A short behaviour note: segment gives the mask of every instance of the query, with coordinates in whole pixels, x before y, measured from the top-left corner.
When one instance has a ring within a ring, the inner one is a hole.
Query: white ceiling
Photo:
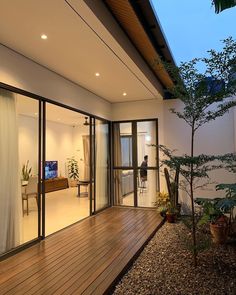
[[[121,47],[84,2],[81,0],[68,0],[69,4],[63,0],[0,0],[0,43],[9,47],[42,65],[56,72],[70,80],[84,87],[111,102],[115,102],[161,98],[160,94],[154,86]],[[48,36],[48,40],[43,40],[39,37],[44,33]],[[96,71],[100,73],[100,77],[95,76]],[[124,92],[128,93],[125,97],[121,94]]]
[[[57,123],[62,124],[73,126],[82,126],[85,121],[85,115],[53,104],[47,103],[46,106],[46,120],[49,121]],[[22,95],[16,94],[17,100],[17,113],[21,115],[27,116],[29,117],[38,118],[39,107],[39,103],[38,101]]]

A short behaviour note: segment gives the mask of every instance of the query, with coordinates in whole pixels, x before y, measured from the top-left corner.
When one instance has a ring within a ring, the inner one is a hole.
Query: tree
[[[221,12],[226,9],[236,6],[236,0],[213,0],[212,3],[215,7],[215,11],[217,14]]]
[[[193,253],[194,265],[197,264],[196,222],[195,221],[194,195],[195,189],[198,188],[197,183],[199,179],[204,178],[209,179],[208,172],[214,169],[222,168],[221,164],[214,165],[214,160],[220,160],[222,156],[199,155],[195,155],[194,151],[195,145],[195,136],[197,131],[204,125],[227,113],[230,108],[236,105],[236,101],[233,97],[236,93],[236,79],[233,79],[235,71],[236,51],[236,43],[231,37],[223,40],[223,49],[219,52],[212,50],[208,50],[208,57],[202,58],[196,58],[188,62],[181,63],[179,68],[167,64],[166,68],[175,81],[175,85],[169,89],[173,96],[180,99],[183,104],[183,110],[179,111],[172,109],[170,111],[185,122],[191,128],[191,134],[189,139],[190,143],[190,153],[183,156],[174,156],[172,151],[166,147],[162,146],[161,149],[168,158],[162,162],[171,168],[175,168],[180,165],[180,173],[185,181],[185,189],[190,197],[191,201],[192,235],[193,243]],[[199,68],[204,69],[200,71]]]

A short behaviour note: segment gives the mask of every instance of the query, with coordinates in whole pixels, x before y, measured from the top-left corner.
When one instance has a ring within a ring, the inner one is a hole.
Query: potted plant
[[[168,222],[171,223],[175,223],[177,216],[177,214],[178,212],[174,203],[174,200],[170,199],[168,203],[167,208],[166,217]]]
[[[158,192],[157,195],[156,201],[154,202],[154,206],[156,206],[158,211],[161,215],[161,216],[165,217],[166,215],[166,213],[168,209],[169,197],[168,193],[165,193],[164,191],[162,192]]]
[[[236,183],[228,184],[227,184],[221,183],[223,184],[219,184],[216,186],[216,190],[224,190],[225,192],[225,198],[221,199],[218,201],[218,205],[222,211],[223,211],[229,215],[229,233],[234,233],[234,229],[236,221],[236,216],[234,216],[234,209],[236,206]]]
[[[70,181],[70,186],[76,186],[78,182],[79,178],[79,173],[78,162],[75,158],[74,156],[72,157],[67,159],[68,161],[68,174]]]
[[[23,164],[22,169],[22,184],[27,184],[30,176],[33,174],[31,174],[32,170],[32,167],[29,168],[29,160],[27,160],[26,164]]]
[[[209,222],[210,224],[210,230],[212,237],[213,242],[218,244],[222,244],[226,242],[228,236],[229,228],[229,220],[227,216],[225,214],[225,210],[222,209],[222,204],[226,203],[227,202],[226,198],[216,198],[212,199],[204,198],[196,198],[195,203],[202,206],[203,212],[198,224],[201,225]]]

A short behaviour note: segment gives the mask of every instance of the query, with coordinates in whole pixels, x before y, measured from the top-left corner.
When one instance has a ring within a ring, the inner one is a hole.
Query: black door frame
[[[109,156],[109,166],[110,172],[111,170],[111,121],[105,119],[99,116],[93,115],[89,113],[53,100],[33,93],[10,85],[2,82],[0,82],[0,88],[11,92],[25,96],[38,101],[38,145],[38,181],[39,185],[38,190],[38,237],[14,248],[5,253],[0,254],[0,261],[21,251],[24,249],[29,247],[33,244],[37,243],[43,239],[45,239],[45,171],[46,149],[46,103],[48,103],[73,111],[84,115],[89,117],[90,125],[90,143],[94,146],[93,151],[90,147],[90,156],[94,151],[94,160],[95,158],[95,136],[93,137],[91,131],[95,132],[95,121],[96,119],[104,121],[108,124],[109,134],[109,150],[108,148]],[[109,183],[109,193],[108,206],[100,210],[96,211],[92,211],[92,173],[90,173],[90,183],[91,187],[90,192],[90,209],[89,216],[97,213],[111,206],[111,178],[110,176]],[[90,167],[93,165],[94,172],[96,168],[95,160],[92,164],[91,157],[90,158]],[[96,209],[95,203],[96,195],[94,194],[94,209]],[[96,185],[94,181],[94,193],[96,188]]]
[[[132,166],[126,167],[128,166],[116,166],[114,160],[114,156],[112,159],[112,174],[114,170],[133,170],[134,195],[134,207],[140,207],[142,206],[138,206],[138,187],[137,182],[138,172],[141,167],[139,166],[137,161],[138,157],[137,136],[137,123],[141,122],[154,121],[156,122],[156,141],[157,147],[159,144],[158,121],[158,118],[152,118],[148,119],[143,119],[127,120],[113,121],[112,124],[112,137],[114,133],[114,124],[127,123],[131,123],[132,131]],[[160,182],[159,161],[159,150],[160,149],[156,148],[156,166],[151,166],[147,167],[147,170],[156,170],[157,172],[157,189],[160,190]],[[113,205],[115,205],[114,202],[114,183],[113,186],[112,195],[113,201]],[[114,141],[113,143],[112,156],[114,153]]]

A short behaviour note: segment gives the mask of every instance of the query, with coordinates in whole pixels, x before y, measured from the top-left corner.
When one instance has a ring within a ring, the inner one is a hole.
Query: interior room
[[[79,113],[48,103],[46,105],[46,151],[45,174],[45,235],[51,234],[88,216],[90,203],[88,191],[89,173],[89,118]],[[27,189],[27,183],[36,178],[35,187],[35,191],[37,186],[38,166],[38,114],[39,102],[30,98],[19,95],[17,95],[17,111],[19,126],[19,159],[21,171],[24,165],[27,175],[25,180],[26,186],[22,186],[23,192]],[[38,236],[38,207],[35,195],[32,194],[28,196],[28,211],[27,208],[27,200],[22,201],[23,206],[22,213],[22,242],[26,242]],[[70,176],[71,168],[69,162],[72,158],[74,167],[78,171]],[[86,182],[81,186],[79,192],[77,184],[78,180]],[[21,174],[21,181],[24,177]]]

